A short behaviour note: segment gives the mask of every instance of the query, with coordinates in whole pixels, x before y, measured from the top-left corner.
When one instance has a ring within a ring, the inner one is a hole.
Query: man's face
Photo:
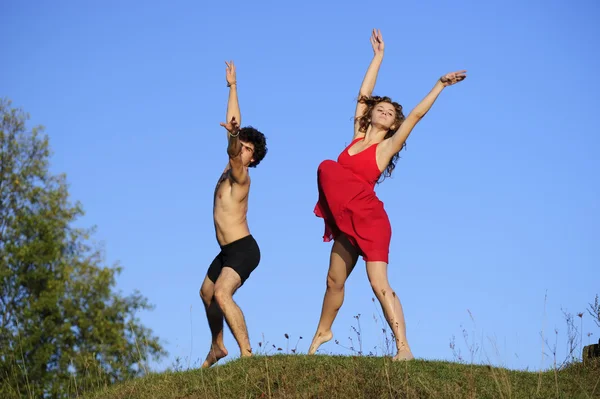
[[[240,140],[240,143],[242,147],[241,152],[242,159],[243,165],[247,167],[248,165],[254,161],[254,145],[251,143],[245,142]]]

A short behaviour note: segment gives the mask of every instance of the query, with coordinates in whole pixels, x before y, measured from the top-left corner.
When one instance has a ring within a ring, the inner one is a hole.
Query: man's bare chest
[[[214,197],[215,201],[221,200],[224,194],[227,190],[231,190],[231,188],[230,175],[229,177],[230,171],[228,170],[224,172],[223,172],[221,176],[219,178],[216,184],[214,192]]]

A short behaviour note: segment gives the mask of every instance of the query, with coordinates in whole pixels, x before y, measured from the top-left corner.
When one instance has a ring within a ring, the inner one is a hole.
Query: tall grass
[[[191,356],[185,361],[179,357],[175,359],[170,369],[162,373],[152,373],[145,359],[140,358],[139,365],[147,376],[111,385],[105,370],[91,358],[83,373],[73,374],[66,393],[56,397],[117,399],[122,398],[247,398],[345,397],[384,398],[444,398],[448,397],[469,398],[587,398],[600,397],[600,360],[583,367],[580,356],[583,345],[583,312],[573,313],[562,310],[566,328],[565,357],[559,355],[558,329],[547,334],[545,320],[540,333],[542,344],[542,365],[545,357],[552,359],[552,367],[534,372],[512,370],[494,365],[483,343],[484,337],[477,337],[476,317],[467,309],[471,327],[462,327],[462,344],[452,335],[449,346],[454,361],[435,361],[415,360],[408,362],[391,362],[396,341],[373,298],[374,310],[372,320],[380,332],[379,343],[371,348],[365,348],[363,337],[363,318],[361,314],[354,315],[347,346],[335,339],[334,344],[348,352],[346,356],[326,354],[321,350],[314,356],[305,356],[298,348],[304,340],[302,336],[293,337],[286,333],[282,336],[283,344],[272,343],[263,335],[250,359],[236,359],[220,363],[207,370],[198,369],[201,360],[191,363]],[[18,361],[18,350],[13,356],[13,367],[0,377],[0,392],[2,399],[42,397],[41,387],[27,378],[29,374],[23,358]],[[496,341],[489,339],[495,358],[501,358]],[[144,340],[136,337],[137,353],[142,354],[138,346],[145,345]],[[26,386],[20,386],[18,381],[25,381]],[[544,299],[544,319],[546,303]]]

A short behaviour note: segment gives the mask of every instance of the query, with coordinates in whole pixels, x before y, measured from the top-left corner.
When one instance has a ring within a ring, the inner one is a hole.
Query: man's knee
[[[214,283],[207,278],[203,283],[199,291],[199,293],[201,298],[204,303],[209,304],[212,300],[214,293],[214,287],[215,289]]]
[[[213,296],[208,293],[202,288],[200,288],[199,293],[200,296],[202,301],[207,304],[210,303],[212,297]]]
[[[232,295],[231,290],[226,287],[220,285],[216,285],[214,291],[214,298],[221,307],[224,303],[226,303],[232,299]]]
[[[232,267],[225,266],[222,271],[214,286],[214,297],[218,304],[222,307],[224,303],[230,302],[234,294],[237,290],[243,283],[239,274]]]

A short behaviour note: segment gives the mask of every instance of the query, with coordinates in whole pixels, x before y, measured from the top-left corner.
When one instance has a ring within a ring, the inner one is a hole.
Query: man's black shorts
[[[209,267],[207,274],[208,278],[215,284],[224,266],[229,267],[237,272],[241,279],[242,286],[253,271],[258,265],[260,261],[260,250],[258,244],[251,234],[221,247],[221,252],[215,258]]]

